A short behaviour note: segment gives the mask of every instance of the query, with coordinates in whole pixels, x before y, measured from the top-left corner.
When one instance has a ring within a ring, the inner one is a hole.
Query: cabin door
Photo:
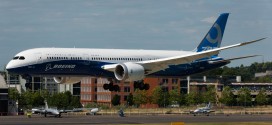
[[[40,63],[44,62],[43,61],[42,58],[42,53],[36,53],[35,56],[36,56],[36,60],[37,64]]]

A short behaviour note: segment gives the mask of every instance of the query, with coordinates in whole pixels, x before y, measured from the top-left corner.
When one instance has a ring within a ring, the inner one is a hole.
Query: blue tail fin
[[[198,46],[196,51],[199,52],[208,50],[220,47],[224,32],[228,17],[229,13],[225,13],[221,14],[205,36],[201,42]],[[217,56],[216,54],[215,56]]]

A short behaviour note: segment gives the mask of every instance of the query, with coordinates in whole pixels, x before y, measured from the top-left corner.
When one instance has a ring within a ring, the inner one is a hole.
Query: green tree
[[[242,88],[238,91],[237,99],[237,102],[241,105],[242,105],[246,106],[251,105],[251,101],[252,99],[250,93],[250,89],[246,87]]]
[[[186,98],[187,94],[185,94],[181,93],[180,96],[180,100],[179,104],[182,105],[186,105],[187,103]]]
[[[76,96],[72,96],[71,99],[71,101],[69,105],[70,109],[75,108],[82,108],[82,104],[80,102],[80,97]]]
[[[237,75],[237,70],[235,70],[232,68],[230,68],[226,66],[224,66],[223,69],[223,71],[221,75],[228,76],[233,76]]]
[[[120,105],[120,96],[116,94],[113,96],[113,100],[112,98],[111,102],[114,106],[119,105]]]
[[[133,97],[134,103],[136,106],[140,106],[142,104],[147,104],[149,101],[149,97],[146,90],[142,90],[136,89],[134,93],[133,92]]]
[[[256,97],[256,101],[257,105],[263,105],[267,104],[267,98],[266,100],[267,96],[265,93],[265,89],[263,87],[259,92],[257,96]]]
[[[62,108],[67,109],[70,104],[70,101],[72,96],[70,92],[68,91],[67,91],[63,93],[60,93],[58,99],[59,97],[59,104],[58,109],[64,109]]]
[[[41,96],[45,99],[47,99],[51,96],[49,92],[47,91],[49,90],[40,90],[40,92]]]
[[[91,108],[98,107],[98,104],[95,102],[90,102],[92,103],[88,103],[83,107],[86,108]]]
[[[130,106],[134,105],[133,97],[132,93],[130,93],[127,98],[127,104]]]
[[[158,101],[161,103],[157,104],[161,107],[165,107],[169,105],[170,105],[169,97],[169,93],[167,92],[163,92],[163,94],[161,100],[162,101]]]
[[[178,89],[174,89],[170,91],[169,94],[169,100],[170,104],[178,104],[176,103],[180,104],[181,100],[181,97],[179,93]]]
[[[200,104],[204,103],[205,99],[204,95],[206,94],[202,92],[198,92],[200,93],[196,93],[195,98],[195,100],[196,104]]]
[[[197,104],[197,99],[196,101],[197,97],[197,93],[195,92],[190,92],[190,93],[186,95],[186,99],[187,105],[193,105]]]
[[[58,93],[54,94],[48,99],[47,100],[49,106],[57,107],[59,109],[67,109],[70,103],[69,100],[70,97],[67,97],[70,95],[66,93],[66,94],[62,92],[63,93]]]
[[[32,92],[29,90],[28,90],[20,95],[23,97],[21,98],[25,100],[19,100],[23,102],[24,102],[25,108],[28,108],[29,109],[30,107],[31,109],[34,103],[34,99],[33,92]]]
[[[18,99],[18,103],[19,107],[23,109],[27,109],[28,107],[27,106],[26,97],[24,93],[25,93],[27,92],[23,92],[23,94],[22,92]]]
[[[235,103],[235,101],[234,94],[232,92],[230,87],[229,86],[225,86],[222,92],[222,97],[220,98],[220,102],[221,102],[226,105],[231,106]]]
[[[204,94],[203,92],[203,96],[204,98],[203,99],[204,103],[209,103],[207,102],[215,103],[216,99],[216,90],[214,86],[207,86],[207,90]]]
[[[39,91],[35,91],[37,92],[32,92],[32,96],[31,94],[33,101],[31,105],[34,107],[38,107],[42,105],[44,105],[44,99],[41,95]]]
[[[152,91],[151,99],[151,103],[155,104],[159,104],[160,102],[160,101],[164,100],[162,99],[163,97],[162,98],[163,93],[162,88],[159,86],[155,87]]]
[[[67,92],[57,93],[56,93],[52,95],[47,95],[45,91],[43,94],[43,96],[47,97],[47,101],[49,106],[52,107],[57,107],[59,109],[67,109],[78,108],[82,107],[81,103],[80,102],[80,98],[77,96],[73,96],[70,91],[65,91]]]
[[[20,95],[17,89],[15,88],[9,88],[8,91],[8,95],[9,99],[16,101],[20,98]]]

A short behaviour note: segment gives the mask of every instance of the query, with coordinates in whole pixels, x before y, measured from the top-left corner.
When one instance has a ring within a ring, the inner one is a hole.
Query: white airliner
[[[53,108],[49,108],[46,100],[44,101],[45,103],[45,108],[43,109],[32,109],[32,113],[33,113],[37,114],[35,113],[44,114],[45,117],[47,117],[47,115],[52,115],[56,117],[61,117],[61,114],[62,112],[58,110]]]
[[[138,50],[116,49],[96,49],[74,48],[38,48],[26,50],[16,54],[12,60],[7,64],[6,69],[11,73],[26,75],[52,76],[57,83],[75,83],[80,81],[82,77],[89,76],[93,76],[111,78],[123,81],[140,81],[146,77],[159,76],[168,76],[175,77],[185,76],[205,71],[223,66],[227,64],[232,60],[251,57],[253,56],[247,56],[228,59],[224,59],[218,56],[219,52],[223,50],[250,44],[264,39],[266,38],[236,44],[223,47],[220,47],[229,13],[223,13],[218,18],[198,46],[194,51],[177,51],[155,50]],[[104,89],[108,89],[111,91],[118,91],[119,87],[111,83],[104,85]],[[140,82],[135,82],[140,89],[148,89],[150,85]]]
[[[204,107],[198,108],[195,110],[189,112],[195,115],[193,116],[196,116],[198,114],[204,114],[208,116],[210,116],[208,115],[212,112],[216,112],[213,110],[211,110],[211,106],[210,102]]]

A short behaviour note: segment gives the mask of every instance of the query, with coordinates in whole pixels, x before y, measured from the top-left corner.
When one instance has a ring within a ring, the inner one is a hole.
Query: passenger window
[[[18,58],[20,59],[18,60],[24,60],[26,58],[22,56]]]

